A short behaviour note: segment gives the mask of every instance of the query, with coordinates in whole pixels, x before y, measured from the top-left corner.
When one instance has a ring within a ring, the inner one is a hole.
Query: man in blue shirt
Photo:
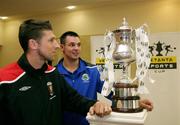
[[[60,60],[57,66],[58,70],[65,78],[68,83],[76,90],[82,95],[88,98],[92,99],[96,99],[97,97],[97,92],[101,92],[102,87],[103,85],[103,81],[100,80],[100,75],[98,71],[96,66],[89,63],[88,63],[80,58],[81,47],[81,43],[79,37],[79,36],[77,33],[69,31],[69,32],[64,33],[60,38],[61,44],[61,49],[63,53],[64,57]],[[73,125],[71,124],[78,125],[88,125],[88,121],[82,116],[78,114],[67,112],[64,115],[65,124],[68,125]]]
[[[64,76],[66,81],[76,90],[82,95],[88,98],[92,99],[96,99],[97,97],[97,92],[101,92],[102,87],[104,82],[100,80],[100,75],[98,71],[96,66],[89,63],[85,61],[80,58],[81,46],[80,38],[78,34],[72,31],[66,31],[60,38],[60,47],[63,54],[63,58],[61,59],[57,65],[58,71]],[[64,121],[66,125],[87,125],[89,124],[85,117],[81,116],[81,115],[70,112],[65,112],[64,115]],[[141,105],[149,110],[152,110],[152,103],[148,100],[143,100]]]

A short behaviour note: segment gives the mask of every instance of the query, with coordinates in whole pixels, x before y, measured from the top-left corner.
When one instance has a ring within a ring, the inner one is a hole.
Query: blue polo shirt
[[[84,60],[80,59],[79,66],[77,70],[72,73],[67,70],[66,69],[63,65],[63,59],[61,59],[58,64],[57,66],[58,70],[65,78],[68,83],[76,90],[82,95],[88,98],[93,99],[97,99],[97,92],[101,92],[102,87],[103,85],[103,81],[100,80],[100,76],[99,71],[98,71],[96,66],[86,62]],[[89,124],[85,117],[75,113],[69,112],[65,112],[64,115],[64,119],[65,125],[87,125]]]

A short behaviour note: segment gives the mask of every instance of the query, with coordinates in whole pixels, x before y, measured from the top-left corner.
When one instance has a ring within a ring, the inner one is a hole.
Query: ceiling
[[[30,16],[37,15],[45,14],[57,12],[70,11],[65,8],[65,7],[69,5],[75,5],[77,6],[77,10],[87,9],[91,8],[104,6],[107,5],[130,1],[132,2],[139,1],[145,1],[143,0],[0,0],[0,16],[7,16],[11,18],[16,17]]]

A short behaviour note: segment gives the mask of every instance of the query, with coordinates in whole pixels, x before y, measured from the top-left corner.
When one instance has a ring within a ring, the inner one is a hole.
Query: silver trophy
[[[127,83],[127,84],[132,82],[133,81],[129,78],[128,73],[128,67],[131,63],[135,61],[135,53],[133,49],[132,48],[133,42],[132,42],[135,36],[134,35],[132,28],[128,26],[128,22],[127,24],[125,17],[123,20],[122,27],[121,25],[118,29],[113,31],[116,39],[116,44],[115,49],[113,53],[113,59],[115,63],[120,63],[123,67],[122,66],[123,70],[123,71],[120,81],[122,83]]]
[[[108,79],[106,80],[111,79],[110,85],[104,85],[102,94],[103,93],[105,93],[105,90],[109,90],[108,86],[109,88],[113,87],[114,91],[114,93],[112,101],[112,107],[113,111],[120,112],[127,112],[129,113],[134,112],[138,112],[142,111],[142,108],[140,108],[139,103],[140,98],[139,93],[140,89],[144,91],[143,83],[143,79],[146,74],[147,71],[150,63],[150,55],[148,50],[149,44],[148,36],[144,29],[144,26],[139,27],[141,28],[136,29],[132,29],[128,24],[125,18],[124,18],[121,26],[117,29],[112,32],[110,32],[106,35],[106,39],[108,37],[112,44],[110,45],[112,45],[107,53],[106,57],[108,58],[106,60],[107,66],[110,61],[108,60],[112,60],[113,63],[117,63],[121,65],[122,65],[122,73],[119,80],[114,80],[113,86],[112,84],[112,80],[110,75]],[[136,63],[136,77],[132,79],[130,77],[129,67],[130,67],[132,63]],[[107,68],[111,69],[113,68],[107,67]]]

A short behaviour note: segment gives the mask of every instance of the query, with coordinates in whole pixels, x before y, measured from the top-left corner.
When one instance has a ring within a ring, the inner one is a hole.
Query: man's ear
[[[64,50],[64,44],[60,44],[60,48],[63,53]]]
[[[29,49],[37,49],[38,48],[38,44],[36,40],[32,39],[30,39],[28,43]]]

